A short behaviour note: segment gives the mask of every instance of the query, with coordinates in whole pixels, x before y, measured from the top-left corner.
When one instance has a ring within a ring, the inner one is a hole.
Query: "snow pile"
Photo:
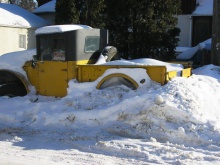
[[[33,55],[36,55],[36,49],[32,49],[30,50],[19,51],[17,52],[7,53],[0,56],[0,69],[6,69],[19,72],[23,74],[24,75],[26,75],[25,71],[22,68],[23,64],[24,66],[25,61],[29,61],[33,59]]]
[[[176,58],[178,60],[188,60],[192,58],[196,53],[198,50],[201,50],[207,47],[208,48],[211,44],[211,39],[209,39],[205,41],[198,44],[197,46],[190,48],[187,50],[179,54]]]
[[[169,142],[187,145],[193,145],[218,144],[218,138],[220,135],[220,113],[219,109],[220,97],[220,84],[218,79],[211,77],[198,75],[194,75],[189,78],[176,78],[165,86],[161,86],[153,82],[149,82],[134,91],[122,86],[106,88],[102,90],[98,90],[94,88],[94,83],[79,83],[71,81],[68,89],[69,93],[66,97],[60,99],[56,98],[30,95],[23,97],[9,98],[3,96],[0,100],[1,109],[0,113],[1,119],[0,125],[15,127],[30,127],[34,129],[43,128],[51,129],[66,128],[72,128],[77,130],[81,128],[95,130],[105,130],[110,133],[125,137],[149,139],[152,137],[158,141],[163,142]],[[209,66],[206,71],[213,72],[218,75],[219,73],[219,67]]]
[[[0,21],[0,25],[5,26],[22,27],[29,27],[36,28],[48,25],[50,24],[45,20],[26,10],[16,5],[1,3],[0,4],[0,16],[1,14]]]
[[[15,151],[9,150],[13,146],[20,147],[22,151],[26,148],[13,162],[22,161],[24,156],[28,164],[38,161],[40,155],[43,164],[49,164],[45,161],[49,155],[51,163],[67,164],[70,163],[88,164],[87,160],[96,164],[105,164],[105,160],[114,164],[190,164],[203,164],[220,162],[219,157],[220,145],[219,141],[220,133],[220,112],[219,108],[220,100],[220,67],[212,65],[208,65],[203,67],[193,70],[193,75],[188,78],[176,77],[163,86],[157,83],[151,81],[146,73],[143,69],[120,69],[116,72],[131,74],[132,78],[139,81],[144,77],[146,82],[137,89],[133,90],[123,85],[111,86],[100,90],[96,89],[97,81],[89,83],[79,83],[75,80],[69,81],[68,96],[61,98],[48,97],[36,95],[31,93],[24,97],[0,97],[0,139],[1,137],[0,145],[3,150],[0,157],[3,162],[12,162],[13,160],[8,161],[7,156],[13,153],[20,153],[17,148]],[[18,65],[22,65],[21,58],[15,58],[19,61],[14,60],[10,66],[2,61],[12,59],[13,52],[10,57],[4,55],[0,57],[1,64],[1,68],[6,67],[19,70]],[[138,59],[140,60],[124,61],[126,60],[111,62],[117,64],[145,64],[150,61],[152,65],[160,62],[148,59]],[[18,56],[27,60],[31,57],[22,53]],[[107,75],[116,71],[113,68],[104,73]],[[74,154],[83,159],[73,160]],[[55,153],[60,156],[53,159]],[[85,161],[85,153],[88,153],[87,158]],[[37,152],[38,157],[32,154]],[[71,158],[66,156],[71,154]]]
[[[154,66],[166,66],[168,72],[169,71],[181,71],[183,69],[183,65],[181,64],[170,63],[164,62],[149,58],[144,58],[132,60],[124,60],[124,59],[112,61],[106,63],[104,60],[104,57],[100,56],[100,57],[96,64],[109,65],[135,65],[133,66],[138,65],[143,65],[147,66],[145,65]]]

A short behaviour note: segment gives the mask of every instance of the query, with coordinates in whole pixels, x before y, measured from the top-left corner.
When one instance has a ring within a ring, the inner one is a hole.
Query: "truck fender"
[[[102,78],[99,82],[96,87],[97,89],[101,89],[106,87],[109,86],[113,86],[119,83],[127,86],[133,89],[137,89],[139,86],[138,84],[134,79],[127,75],[122,73],[115,73],[111,74],[106,76],[107,77]]]
[[[22,94],[18,94],[18,96],[23,96],[30,92],[29,88],[30,84],[27,80],[25,76],[18,72],[10,70],[4,69],[0,69],[0,87],[4,88],[4,85],[9,84],[14,84],[19,85],[17,84],[21,85],[19,86],[20,88],[18,89],[23,89]],[[13,95],[17,96],[17,94],[15,94]]]

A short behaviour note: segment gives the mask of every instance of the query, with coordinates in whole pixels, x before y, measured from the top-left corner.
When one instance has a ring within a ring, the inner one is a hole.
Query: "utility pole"
[[[211,59],[211,63],[215,65],[220,66],[220,0],[214,0],[213,3],[213,11],[212,28],[212,46]]]

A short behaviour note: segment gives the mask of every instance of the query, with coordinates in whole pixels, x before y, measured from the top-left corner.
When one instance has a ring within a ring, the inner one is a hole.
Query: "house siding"
[[[179,38],[180,40],[178,44],[179,46],[186,47],[190,47],[191,45],[191,27],[189,27],[193,24],[192,23],[191,15],[179,15],[178,18],[178,22],[177,27],[180,28],[181,31],[180,34]]]
[[[27,28],[29,29],[25,28],[10,27],[4,26],[0,26],[0,32],[1,30],[0,37],[0,55],[11,52],[24,50],[27,49],[32,49],[36,47],[35,34],[35,29]],[[27,36],[26,39],[26,47],[25,49],[21,48],[19,48],[19,34],[22,34]]]

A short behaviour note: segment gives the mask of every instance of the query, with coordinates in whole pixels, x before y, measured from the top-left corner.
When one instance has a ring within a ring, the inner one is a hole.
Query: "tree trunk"
[[[220,0],[214,0],[213,5],[213,15],[212,32],[212,48],[211,59],[211,63],[215,65],[220,66],[220,10],[219,12],[220,6]]]

